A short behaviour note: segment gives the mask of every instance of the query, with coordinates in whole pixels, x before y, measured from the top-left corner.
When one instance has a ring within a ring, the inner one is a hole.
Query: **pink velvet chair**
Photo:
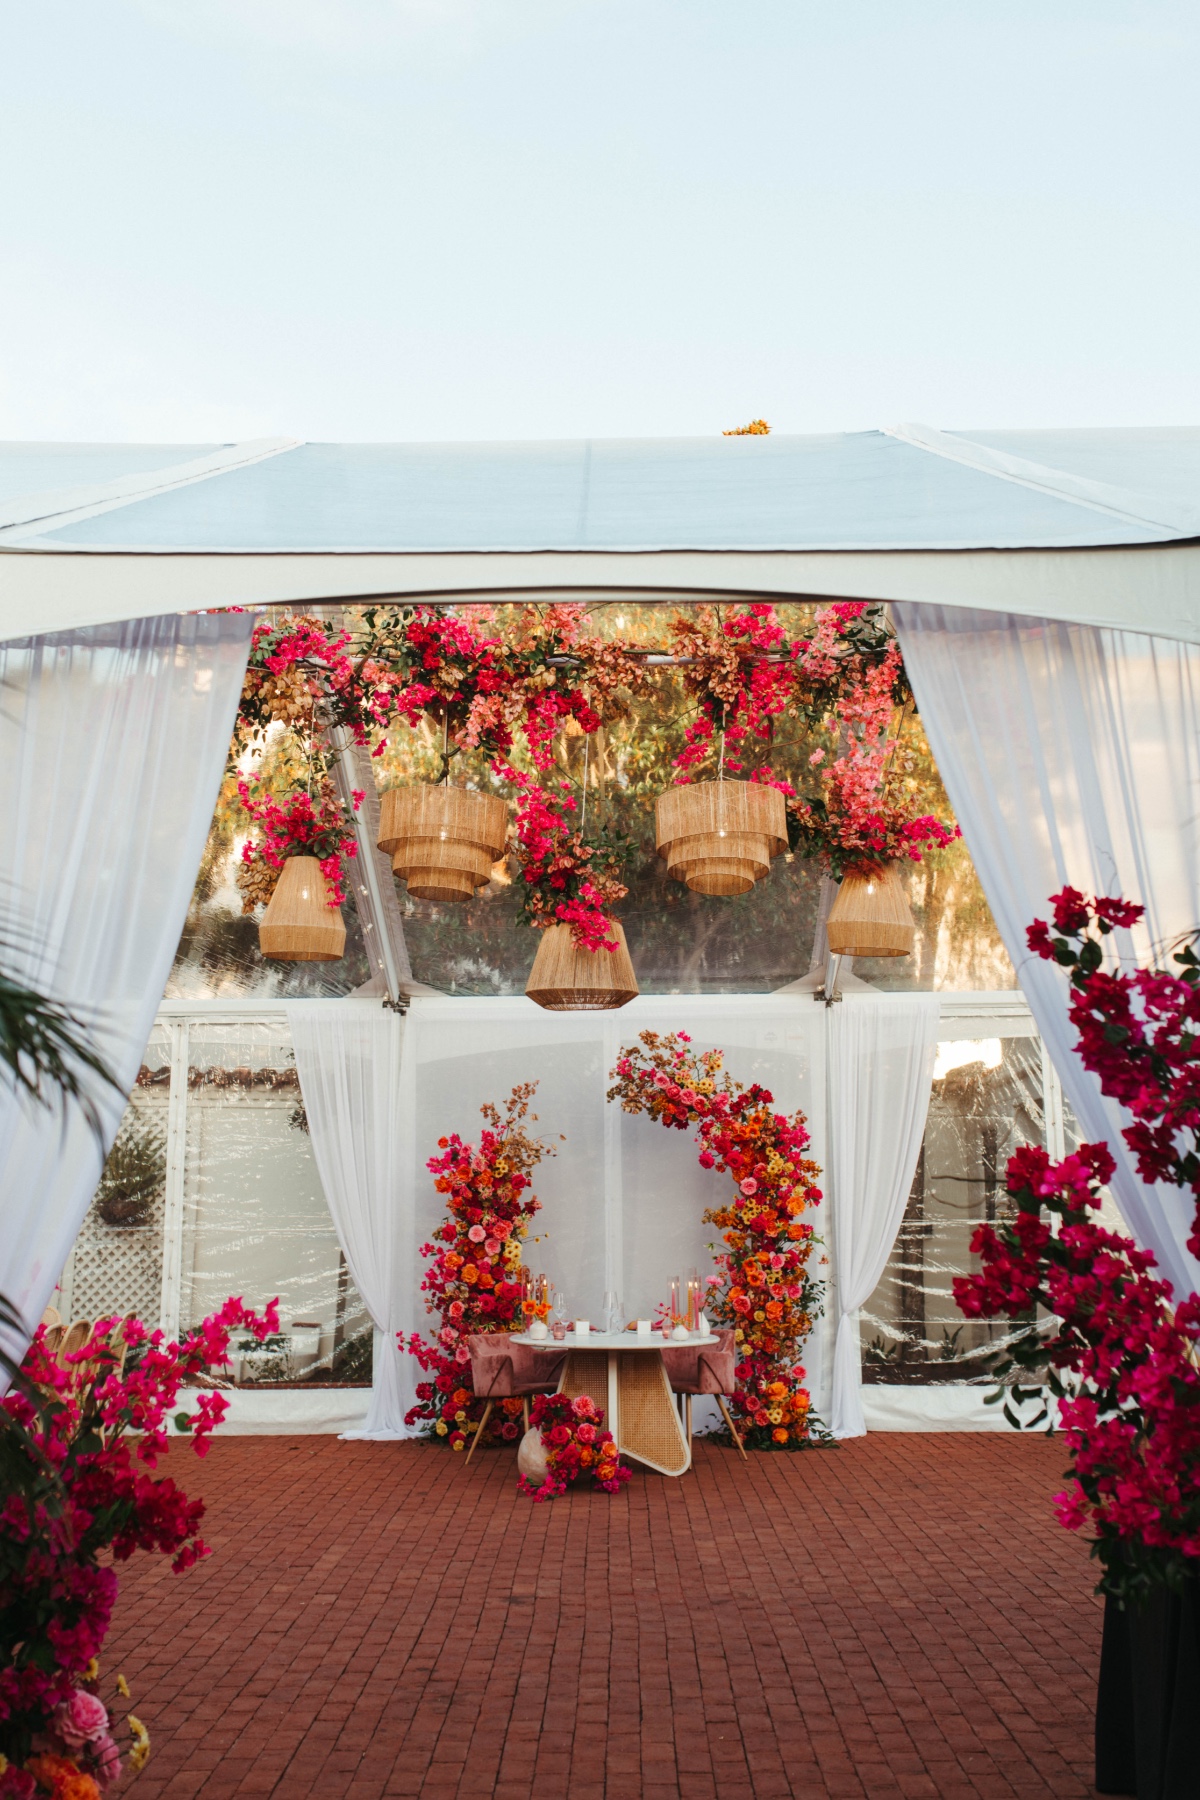
[[[707,1395],[715,1398],[737,1449],[744,1460],[748,1460],[742,1442],[727,1404],[727,1397],[736,1391],[736,1369],[737,1356],[733,1329],[725,1328],[715,1332],[717,1345],[667,1345],[661,1352],[672,1392],[685,1397],[686,1428],[689,1445],[692,1437],[692,1396]]]
[[[486,1401],[485,1411],[477,1431],[473,1434],[466,1458],[468,1463],[485,1431],[496,1401],[505,1398],[520,1397],[523,1401],[524,1427],[529,1429],[529,1398],[533,1395],[555,1391],[566,1356],[566,1348],[542,1351],[528,1345],[515,1344],[508,1333],[479,1333],[468,1336],[467,1347],[470,1355],[474,1395]]]

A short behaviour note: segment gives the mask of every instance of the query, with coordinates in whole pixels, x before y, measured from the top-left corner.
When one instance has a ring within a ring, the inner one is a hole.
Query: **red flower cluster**
[[[747,1442],[754,1448],[797,1448],[811,1438],[810,1401],[797,1356],[821,1302],[821,1287],[808,1272],[815,1232],[800,1215],[821,1201],[817,1165],[803,1156],[810,1142],[802,1114],[790,1118],[772,1111],[773,1095],[756,1083],[747,1088],[723,1072],[721,1051],[691,1052],[687,1033],[663,1036],[646,1030],[635,1046],[623,1048],[612,1072],[618,1079],[607,1095],[632,1113],[645,1112],[668,1128],[696,1129],[703,1147],[698,1159],[702,1167],[730,1174],[736,1190],[730,1204],[706,1212],[703,1218],[721,1228],[727,1249],[715,1259],[721,1279],[706,1307],[717,1323],[733,1326],[740,1354],[733,1410],[745,1424]]]
[[[539,930],[560,922],[569,925],[574,940],[580,947],[592,951],[617,949],[608,913],[629,892],[615,873],[619,849],[600,840],[587,841],[573,823],[575,804],[570,782],[543,787],[513,768],[501,771],[519,790],[513,833],[515,853],[521,865],[522,918]]]
[[[792,697],[795,678],[793,652],[773,606],[768,603],[752,603],[743,607],[721,608],[699,607],[674,619],[670,627],[672,653],[690,659],[683,669],[684,691],[698,703],[699,717],[686,729],[684,749],[675,760],[680,770],[689,771],[709,758],[715,733],[723,732],[726,752],[750,735],[769,739],[774,719],[785,711]],[[743,763],[725,754],[724,767],[740,772]]]
[[[382,616],[367,612],[366,660],[395,670],[398,682],[391,702],[409,725],[416,725],[425,711],[444,722],[457,749],[480,749],[493,759],[509,754],[517,731],[524,733],[535,766],[542,771],[550,766],[552,737],[569,718],[591,734],[618,705],[618,691],[637,687],[644,679],[644,663],[616,646],[604,643],[589,631],[587,610],[579,604],[524,605],[516,608],[504,637],[486,636],[475,624],[445,608],[422,604],[390,610]]]
[[[330,908],[345,902],[346,859],[357,856],[357,839],[344,805],[330,781],[324,781],[315,798],[305,791],[293,791],[282,803],[242,778],[236,787],[244,809],[258,824],[258,836],[244,844],[237,882],[243,895],[243,911],[248,913],[269,900],[287,858],[298,856],[315,856],[328,883]],[[360,808],[365,794],[356,790],[352,797],[355,812]]]
[[[441,1318],[440,1327],[431,1339],[413,1333],[405,1346],[432,1379],[417,1384],[418,1403],[406,1414],[406,1423],[427,1422],[433,1434],[460,1451],[482,1415],[485,1403],[474,1398],[467,1340],[470,1334],[522,1330],[522,1245],[539,1203],[529,1190],[531,1170],[553,1149],[527,1133],[523,1125],[536,1082],[515,1086],[502,1112],[490,1104],[480,1109],[487,1124],[476,1149],[455,1134],[438,1140],[442,1154],[427,1161],[438,1192],[448,1197],[448,1218],[420,1252],[431,1264],[422,1281],[429,1312]],[[499,1436],[511,1442],[518,1436],[521,1401],[500,1403]]]
[[[1069,886],[1052,898],[1055,934],[1046,921],[1036,921],[1027,933],[1030,950],[1071,970],[1071,1020],[1079,1032],[1079,1052],[1085,1067],[1098,1075],[1104,1093],[1118,1100],[1135,1118],[1122,1134],[1136,1157],[1140,1176],[1145,1182],[1167,1181],[1190,1190],[1197,1209],[1187,1247],[1200,1258],[1200,1061],[1195,1043],[1200,1033],[1200,963],[1191,944],[1176,956],[1180,974],[1145,968],[1128,974],[1104,966],[1102,940],[1118,928],[1129,928],[1142,917],[1144,908],[1116,897],[1086,897]]]
[[[1029,1368],[1036,1386],[1011,1390],[1017,1401],[1037,1393],[1043,1379],[1059,1402],[1059,1419],[1072,1455],[1069,1487],[1056,1501],[1062,1524],[1094,1531],[1106,1592],[1135,1598],[1157,1582],[1176,1583],[1200,1564],[1200,1296],[1190,1295],[1172,1309],[1172,1286],[1154,1274],[1154,1258],[1127,1237],[1101,1228],[1092,1217],[1115,1166],[1106,1145],[1089,1145],[1056,1164],[1038,1147],[1023,1147],[1009,1160],[1007,1186],[1018,1208],[1012,1222],[978,1230],[971,1247],[983,1259],[980,1274],[954,1280],[955,1298],[967,1317],[1014,1316],[1026,1327],[999,1372]],[[1031,949],[1072,971],[1071,1018],[1079,1029],[1081,1059],[1100,1076],[1102,1090],[1126,1104],[1136,1121],[1123,1131],[1145,1180],[1168,1180],[1200,1194],[1198,1083],[1200,1076],[1200,965],[1189,945],[1179,956],[1182,977],[1151,969],[1124,973],[1104,967],[1104,937],[1137,921],[1143,909],[1119,899],[1089,898],[1068,887],[1052,898],[1055,930],[1038,920],[1027,933]],[[1199,1248],[1195,1226],[1188,1246]]]
[[[566,1492],[567,1485],[589,1474],[598,1488],[613,1494],[632,1478],[630,1469],[621,1463],[612,1433],[603,1428],[604,1414],[587,1395],[573,1398],[558,1393],[537,1395],[531,1409],[531,1426],[540,1432],[549,1474],[541,1487],[535,1487],[522,1475],[518,1488],[536,1501],[544,1501]]]
[[[23,1366],[23,1379],[0,1402],[0,1438],[5,1455],[5,1498],[0,1510],[0,1749],[12,1764],[24,1764],[32,1751],[56,1742],[74,1758],[85,1746],[70,1741],[88,1709],[75,1697],[103,1643],[117,1589],[117,1575],[102,1555],[119,1564],[140,1549],[169,1554],[178,1573],[210,1553],[198,1534],[205,1503],[191,1500],[169,1479],[149,1475],[169,1445],[164,1425],[182,1387],[225,1359],[232,1329],[247,1328],[260,1340],[279,1328],[276,1301],[259,1317],[236,1298],[177,1345],[131,1320],[101,1319],[84,1346],[61,1363],[46,1350],[44,1328],[39,1330]],[[216,1391],[201,1391],[189,1428],[198,1455],[227,1408]],[[111,1765],[111,1753],[102,1744],[96,1755]]]

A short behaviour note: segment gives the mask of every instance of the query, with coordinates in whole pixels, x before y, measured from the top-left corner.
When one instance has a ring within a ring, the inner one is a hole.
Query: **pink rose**
[[[484,1242],[487,1235],[482,1226],[478,1225],[474,1225],[468,1229],[467,1235],[470,1241],[477,1244]]]
[[[571,1403],[572,1412],[577,1419],[587,1419],[596,1417],[596,1410],[593,1402],[589,1396],[583,1395],[574,1399]]]
[[[109,1718],[106,1708],[97,1698],[84,1690],[77,1688],[68,1701],[62,1702],[56,1709],[52,1720],[55,1732],[70,1752],[78,1752],[89,1742],[107,1733],[109,1725]]]
[[[10,1762],[7,1768],[0,1777],[0,1800],[34,1800],[36,1789],[35,1777],[27,1771]]]
[[[461,1343],[456,1350],[454,1359],[456,1363],[461,1364],[469,1363],[470,1359],[470,1353],[468,1347]]]
[[[576,1429],[576,1437],[581,1444],[591,1444],[595,1442],[597,1434],[595,1426],[586,1422],[578,1425]]]
[[[462,1317],[464,1312],[464,1307],[462,1302],[458,1301],[453,1301],[448,1309],[449,1315],[453,1319],[458,1319]]]
[[[499,1240],[492,1237],[488,1237],[485,1243],[485,1250],[489,1256],[495,1256],[499,1251],[501,1247]]]
[[[103,1786],[107,1786],[121,1774],[121,1753],[117,1745],[110,1735],[105,1733],[92,1744],[92,1755],[94,1759],[96,1779]]]
[[[758,1183],[754,1178],[748,1177],[740,1183],[740,1191],[745,1195],[750,1196],[755,1194],[758,1189]]]

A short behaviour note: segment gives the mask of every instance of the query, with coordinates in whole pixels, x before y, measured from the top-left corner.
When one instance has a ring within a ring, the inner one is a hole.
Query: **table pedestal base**
[[[585,1394],[605,1412],[605,1423],[623,1454],[665,1475],[679,1476],[690,1467],[692,1453],[679,1418],[661,1354],[658,1350],[616,1351],[571,1349],[557,1391],[573,1399]]]

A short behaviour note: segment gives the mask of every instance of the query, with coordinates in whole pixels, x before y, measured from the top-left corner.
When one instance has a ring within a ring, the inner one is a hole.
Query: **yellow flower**
[[[745,1334],[743,1329],[739,1327],[734,1330],[735,1341],[740,1342],[744,1340]]]
[[[461,1452],[464,1448],[465,1439],[457,1438],[455,1442],[452,1445],[452,1449],[456,1452]]]
[[[756,1322],[764,1322],[765,1318],[765,1313],[761,1310],[759,1310],[754,1313],[753,1317]]]
[[[0,1776],[3,1776],[9,1766],[7,1758],[0,1752]]]
[[[768,1410],[768,1418],[772,1424],[778,1425],[782,1422],[783,1416],[782,1410],[776,1407],[774,1407]]]
[[[142,1723],[135,1715],[128,1715],[127,1719],[133,1743],[129,1756],[129,1767],[135,1773],[140,1772],[149,1759],[151,1744],[150,1735]]]
[[[94,1656],[87,1665],[83,1673],[83,1679],[86,1681],[92,1681],[96,1680],[99,1674],[99,1660]]]
[[[436,1425],[435,1430],[438,1435],[447,1435],[448,1427],[444,1420],[439,1420]]]
[[[466,1419],[466,1415],[465,1410],[460,1409],[454,1414],[456,1423],[462,1424]]]
[[[118,1694],[123,1698],[130,1698],[130,1690],[125,1678],[121,1672],[116,1676],[116,1686]]]

